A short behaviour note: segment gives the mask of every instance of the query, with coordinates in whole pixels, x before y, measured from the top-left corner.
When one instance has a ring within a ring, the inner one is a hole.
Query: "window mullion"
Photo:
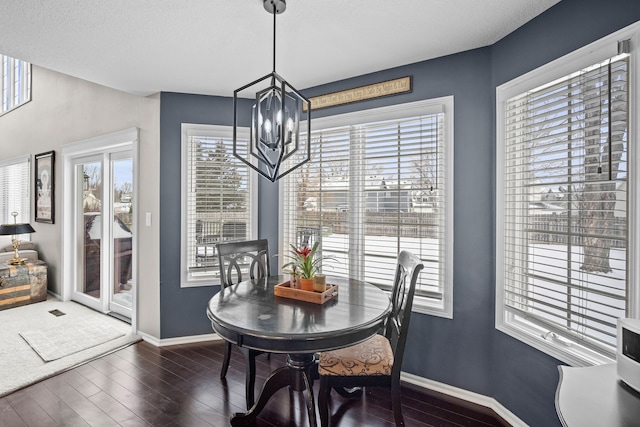
[[[356,278],[361,279],[365,278],[365,267],[364,258],[365,246],[364,242],[365,238],[365,232],[364,228],[365,218],[365,197],[364,178],[366,175],[365,167],[366,139],[366,131],[360,126],[356,126],[350,128],[349,172],[349,192],[348,196],[349,214],[349,274]]]

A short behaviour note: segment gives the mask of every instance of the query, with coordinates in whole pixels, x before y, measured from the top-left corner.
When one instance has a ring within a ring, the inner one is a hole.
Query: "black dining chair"
[[[404,426],[401,404],[400,385],[400,375],[403,355],[405,347],[414,294],[418,276],[424,266],[418,257],[407,251],[401,251],[398,256],[394,282],[391,295],[391,311],[385,323],[383,335],[376,335],[361,343],[345,348],[319,353],[318,370],[320,384],[318,403],[321,425],[324,427],[329,425],[329,414],[328,401],[332,388],[344,397],[350,398],[359,397],[362,393],[361,387],[386,387],[391,389],[391,398],[396,426]],[[346,389],[357,388],[351,392]]]
[[[270,270],[268,243],[266,239],[257,240],[221,243],[217,244],[216,248],[218,256],[220,275],[220,281],[223,289],[248,279],[258,279],[269,276]],[[255,357],[263,352],[239,347],[244,355],[246,364],[246,370],[245,387],[247,408],[252,407],[254,402],[255,376],[256,372]],[[226,342],[223,363],[220,373],[220,378],[225,379],[231,358],[232,346],[231,342]]]

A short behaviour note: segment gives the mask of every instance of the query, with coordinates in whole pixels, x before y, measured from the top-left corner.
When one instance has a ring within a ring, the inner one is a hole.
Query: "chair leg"
[[[220,378],[223,379],[225,378],[227,373],[230,361],[231,353],[232,349],[232,345],[229,341],[225,343],[224,355],[223,364],[220,373]]]
[[[391,384],[392,405],[394,416],[394,420],[397,427],[405,426],[404,419],[403,420],[401,401],[400,382],[399,378],[397,379],[393,378]]]
[[[321,427],[329,427],[329,416],[328,401],[331,390],[331,387],[327,378],[328,377],[320,376],[320,385],[318,395],[318,409],[320,420]]]
[[[256,375],[255,354],[252,350],[242,349],[245,356],[246,368],[245,389],[246,401],[247,409],[250,409],[254,404],[255,377]]]

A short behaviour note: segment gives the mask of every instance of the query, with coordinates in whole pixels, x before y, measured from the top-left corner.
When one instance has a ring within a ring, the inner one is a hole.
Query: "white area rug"
[[[131,332],[131,325],[97,312],[74,302],[61,302],[51,297],[47,301],[0,311],[0,397],[13,391],[57,374],[141,340],[138,336]],[[44,354],[42,358],[21,335],[23,333],[31,340],[37,340],[36,348]],[[58,317],[49,312],[54,309],[66,314]],[[47,358],[51,360],[46,362],[42,359]]]
[[[19,333],[22,337],[45,362],[53,361],[78,352],[115,339],[127,334],[123,331],[119,331],[109,326],[105,325],[101,318],[78,325],[60,325],[52,328],[33,330]]]

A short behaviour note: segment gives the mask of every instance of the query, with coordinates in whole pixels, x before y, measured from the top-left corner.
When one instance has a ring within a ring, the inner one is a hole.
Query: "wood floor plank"
[[[45,385],[60,398],[60,400],[79,415],[84,420],[90,425],[113,426],[118,426],[117,422],[99,408],[97,407],[70,384],[66,380],[66,376],[63,374],[47,380]]]
[[[121,425],[143,425],[147,426],[150,424],[147,423],[118,401],[107,393],[101,390],[100,392],[93,395],[89,398],[90,401],[104,412],[109,414],[113,419]]]
[[[100,392],[100,388],[95,385],[82,376],[78,371],[70,370],[60,375],[60,377],[68,383],[85,397],[90,397]]]
[[[480,426],[487,427],[496,424],[486,424],[476,419],[471,419],[457,412],[450,412],[435,405],[425,404],[415,401],[411,401],[403,394],[403,416],[411,425],[419,420],[435,427],[453,425],[462,427],[467,426]],[[368,399],[367,405],[387,413],[379,415],[383,418],[393,417],[392,411],[390,391],[383,389],[377,389],[373,388],[366,391],[365,398]],[[332,394],[333,402],[346,400],[336,394]]]
[[[414,385],[403,387],[402,393],[403,401],[409,403],[418,410],[429,413],[433,413],[435,407],[439,411],[444,411],[441,416],[447,420],[451,415],[455,418],[459,416],[465,417],[475,422],[479,422],[491,426],[505,426],[506,424],[503,420],[497,419],[495,415],[490,414],[491,410],[469,402],[461,402],[453,403],[454,398],[449,398],[439,393],[431,391],[426,391]]]
[[[138,360],[134,363],[139,363],[145,368],[140,368],[159,376],[176,388],[186,393],[193,393],[196,399],[223,413],[228,414],[231,410],[232,412],[244,410],[244,395],[237,392],[230,392],[228,386],[220,382],[217,377],[208,373],[201,375],[193,371],[189,370],[174,368],[175,371],[182,371],[181,375],[186,375],[188,378],[183,378],[170,371],[173,363],[168,359],[163,358],[155,360],[158,364],[163,362],[164,366],[156,365],[149,360],[143,361]],[[241,384],[237,384],[236,390],[240,389]]]
[[[232,358],[226,378],[219,379],[225,342],[219,341],[163,347],[156,347],[143,341],[13,393],[0,399],[0,427],[97,426],[155,427],[226,426],[234,413],[246,411],[244,392],[245,370],[244,358],[237,347],[233,347]],[[409,385],[402,388],[403,412],[407,425],[422,427],[503,427],[508,425],[488,409]],[[366,389],[363,398],[352,400],[345,399],[335,393],[331,394],[330,407],[333,424],[342,427],[394,427],[389,389]],[[303,394],[286,389],[275,392],[253,425],[257,427],[290,427],[308,425],[308,417]],[[286,355],[274,354],[269,358],[264,355],[256,357],[256,396],[262,384],[272,371],[286,363]],[[316,381],[313,392],[317,397],[318,385]]]
[[[0,399],[0,427],[28,427],[28,425],[20,416],[13,407],[9,401],[7,397]]]
[[[57,424],[55,420],[35,401],[30,393],[24,389],[7,396],[7,401],[24,422],[29,426],[40,427],[56,426]]]
[[[88,426],[89,424],[54,392],[56,381],[55,377],[41,382],[24,389],[30,393],[32,397],[56,423],[56,425],[63,426]]]
[[[112,355],[107,361],[118,364],[121,370],[120,377],[113,378],[126,388],[132,385],[130,379],[139,383],[138,387],[146,387],[146,394],[140,395],[156,406],[164,407],[163,412],[170,410],[181,412],[182,423],[188,417],[201,420],[197,424],[204,425],[218,425],[228,422],[228,405],[224,405],[224,399],[218,399],[210,394],[201,396],[193,390],[193,386],[199,384],[193,377],[191,381],[167,381],[167,377],[172,378],[176,377],[171,371],[156,368],[154,373],[152,364],[146,364],[147,369],[142,369],[122,358]],[[177,407],[167,407],[169,401],[177,403]],[[213,405],[204,403],[209,403],[213,399]]]
[[[105,375],[94,367],[92,363],[86,365],[82,372],[83,375],[124,406],[143,420],[153,426],[164,426],[171,425],[171,418],[160,412],[152,405],[116,382],[112,380],[110,376]]]

